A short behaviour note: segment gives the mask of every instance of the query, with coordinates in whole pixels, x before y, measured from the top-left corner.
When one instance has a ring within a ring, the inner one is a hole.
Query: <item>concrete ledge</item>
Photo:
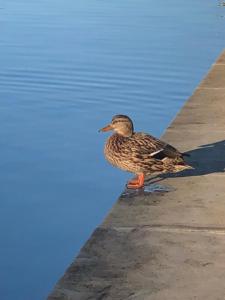
[[[71,265],[48,298],[48,300],[95,300],[99,299],[162,300],[191,300],[195,299],[214,300],[225,300],[225,177],[224,173],[225,163],[225,50],[209,72],[164,134],[163,139],[173,144],[182,151],[187,151],[191,154],[190,163],[196,168],[176,175],[167,175],[159,184],[172,188],[169,192],[157,192],[149,194],[143,190],[129,195],[122,195],[100,227],[96,229],[81,251],[77,258]]]

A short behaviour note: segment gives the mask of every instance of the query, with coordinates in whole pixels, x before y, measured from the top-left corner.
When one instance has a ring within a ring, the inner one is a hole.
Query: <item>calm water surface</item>
[[[113,168],[105,162],[102,152],[103,144],[107,135],[98,134],[97,130],[105,125],[115,113],[129,114],[135,121],[136,128],[160,136],[218,55],[224,46],[225,34],[224,18],[225,8],[220,6],[218,1],[202,0],[178,1],[154,0],[116,0],[112,1],[94,0],[39,0],[8,0],[0,2],[0,142],[1,146],[0,165],[1,193],[0,204],[0,292],[2,300],[36,300],[45,299],[55,283],[65,270],[95,227],[100,223],[121,192],[127,179],[130,175]]]

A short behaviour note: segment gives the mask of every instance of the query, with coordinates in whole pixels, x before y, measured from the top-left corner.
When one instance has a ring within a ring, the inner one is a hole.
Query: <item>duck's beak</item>
[[[99,132],[104,132],[112,130],[113,128],[111,124],[108,124],[108,125],[99,130]]]

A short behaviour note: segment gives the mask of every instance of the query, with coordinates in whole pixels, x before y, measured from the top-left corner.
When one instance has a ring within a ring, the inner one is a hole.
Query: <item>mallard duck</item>
[[[143,187],[146,174],[147,175],[157,175],[161,173],[174,173],[191,168],[184,160],[184,156],[188,156],[188,154],[182,153],[172,146],[148,134],[140,132],[134,132],[133,122],[127,115],[115,115],[112,119],[111,123],[99,130],[100,131],[105,132],[113,129],[116,132],[108,138],[105,145],[104,150],[105,157],[112,165],[121,169],[135,174],[137,176],[128,182],[127,186],[128,188],[137,189]]]

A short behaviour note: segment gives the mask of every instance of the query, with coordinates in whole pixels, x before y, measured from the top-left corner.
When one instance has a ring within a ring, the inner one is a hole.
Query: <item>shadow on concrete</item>
[[[225,140],[209,144],[201,145],[196,149],[186,152],[190,157],[184,159],[195,169],[190,169],[179,173],[173,174],[166,174],[160,175],[160,178],[177,177],[183,177],[196,176],[205,175],[213,173],[223,173],[225,170]]]

